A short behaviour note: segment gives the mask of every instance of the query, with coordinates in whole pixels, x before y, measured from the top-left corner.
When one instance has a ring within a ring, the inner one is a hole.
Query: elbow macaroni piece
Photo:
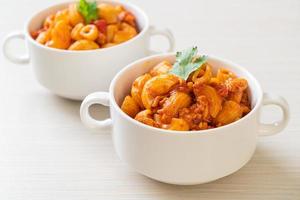
[[[43,24],[43,28],[47,30],[48,29],[53,27],[55,22],[54,23],[55,15],[49,15],[45,20]]]
[[[140,112],[135,116],[135,120],[139,121],[150,126],[154,126],[155,127],[157,126],[156,123],[152,117],[152,113],[151,110],[145,110]]]
[[[175,92],[171,94],[171,95],[164,103],[161,109],[157,111],[159,112],[158,113],[162,115],[162,122],[167,123],[171,123],[169,122],[173,119],[172,118],[178,115],[179,109],[187,107],[191,104],[192,100],[190,96],[191,95],[185,94],[187,93],[181,92],[175,91]]]
[[[96,26],[94,25],[89,24],[91,25],[87,25],[81,28],[80,33],[80,34],[84,39],[93,41],[97,39],[98,37],[99,32]]]
[[[51,31],[51,39],[46,45],[48,44],[48,46],[57,48],[62,49],[66,49],[70,46],[71,42],[71,28],[67,23],[67,22],[62,20],[57,22]]]
[[[247,89],[248,85],[247,81],[244,79],[240,78],[237,78],[233,79],[229,79],[225,81],[225,84],[229,92],[229,98],[227,99],[234,101],[238,103],[240,103],[245,90]]]
[[[211,67],[207,64],[204,64],[204,68],[206,69],[203,69],[203,67],[200,68],[193,74],[192,79],[193,82],[199,84],[205,84],[209,83],[212,77],[212,71]],[[202,75],[199,77],[197,76]]]
[[[218,81],[223,83],[227,80],[229,79],[233,79],[236,78],[236,75],[230,71],[226,69],[222,68],[220,69],[219,69],[217,73],[217,77],[215,77],[219,80]]]
[[[243,92],[242,91],[238,91],[236,92],[231,92],[228,96],[228,100],[231,100],[237,102],[235,103],[240,103],[243,95]]]
[[[144,86],[146,82],[152,78],[148,73],[137,78],[133,83],[131,90],[131,94],[132,98],[136,101],[141,108],[145,108],[144,107],[141,97]]]
[[[156,76],[161,74],[165,74],[168,73],[168,72],[172,67],[171,63],[167,61],[163,61],[161,62],[155,66],[154,66],[152,70],[150,70],[150,75],[152,76]]]
[[[179,83],[179,79],[175,76],[170,74],[163,74],[154,77],[147,81],[143,89],[141,98],[143,103],[144,107],[150,110],[154,101],[157,96],[161,96],[167,94],[175,85]]]
[[[116,25],[108,25],[107,28],[107,32],[106,36],[107,40],[107,43],[113,42],[114,37],[118,30],[118,26]]]
[[[50,40],[51,36],[51,31],[50,29],[45,31],[44,31],[39,34],[36,39],[37,42],[41,44],[45,44]]]
[[[200,87],[195,88],[194,91],[195,95],[198,96],[204,96],[207,98],[209,106],[209,110],[210,114],[213,118],[215,118],[222,108],[222,100],[220,96],[217,92],[212,86],[206,85],[200,85]]]
[[[83,38],[80,33],[82,29],[84,26],[84,24],[83,23],[79,23],[72,29],[71,34],[71,38],[76,41],[78,40],[82,40]]]
[[[54,22],[56,23],[60,21],[65,21],[68,25],[70,22],[69,13],[68,9],[66,9],[58,11],[55,15]]]
[[[126,23],[122,23],[121,26],[121,30],[117,31],[114,35],[113,40],[114,43],[122,43],[128,40],[129,40],[137,35],[137,32],[135,28]]]
[[[98,5],[98,14],[100,17],[101,18],[106,20],[108,24],[113,24],[118,22],[118,17],[121,12],[125,10],[124,9],[122,6],[114,6],[110,4],[102,3]]]
[[[223,108],[216,118],[215,120],[217,125],[218,126],[225,125],[235,121],[241,118],[243,110],[242,110],[240,105],[234,101],[229,101],[231,100],[224,102],[223,107]]]
[[[129,96],[126,96],[122,104],[121,109],[131,117],[134,118],[139,111],[140,110],[138,105],[131,96],[127,95]]]
[[[70,24],[73,26],[75,26],[80,23],[84,23],[84,20],[80,13],[79,13],[77,9],[77,5],[75,4],[70,4],[68,8],[69,20]]]
[[[124,15],[124,19],[123,17],[124,22],[128,23],[129,24],[134,27],[136,27],[136,21],[135,17],[132,13],[127,11],[123,11]],[[120,15],[119,16],[120,18]]]
[[[225,84],[230,92],[239,92],[237,91],[243,92],[248,86],[248,84],[246,80],[241,78],[237,78],[233,79],[229,79],[225,81]]]
[[[153,67],[150,72],[136,78],[132,85],[130,92],[131,96],[126,96],[121,107],[123,111],[136,120],[147,125],[159,128],[170,130],[184,131],[193,130],[203,130],[222,126],[233,122],[241,118],[250,112],[251,108],[247,90],[248,86],[247,80],[238,77],[230,71],[222,68],[218,70],[217,74],[214,76],[212,68],[208,63],[190,75],[186,81],[174,75],[168,73],[172,66],[168,61],[163,61]]]
[[[98,49],[99,47],[99,45],[93,41],[87,40],[78,40],[69,47],[69,50],[89,50]]]
[[[167,127],[168,130],[184,131],[188,131],[189,129],[189,125],[184,119],[176,118],[172,118],[171,122]]]

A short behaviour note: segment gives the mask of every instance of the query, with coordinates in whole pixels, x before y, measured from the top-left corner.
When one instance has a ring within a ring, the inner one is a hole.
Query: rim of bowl
[[[117,4],[123,5],[138,12],[142,17],[145,20],[145,24],[141,31],[134,37],[124,42],[111,47],[89,50],[74,51],[72,50],[60,49],[48,47],[37,42],[31,37],[29,30],[29,26],[34,18],[41,13],[52,8],[59,6],[68,5],[72,3],[77,3],[74,1],[69,1],[52,5],[45,8],[41,9],[33,14],[29,18],[25,24],[25,34],[29,41],[38,47],[48,50],[61,53],[72,54],[78,54],[95,52],[99,52],[112,50],[127,45],[131,42],[133,42],[144,35],[149,28],[149,19],[146,13],[139,7],[129,2],[120,0],[96,0],[97,3],[102,2],[109,3],[109,2]]]
[[[159,134],[176,135],[189,135],[193,136],[198,135],[209,134],[213,133],[214,134],[218,131],[227,129],[231,127],[236,126],[240,123],[246,120],[256,112],[261,104],[263,96],[262,88],[260,84],[257,80],[249,71],[237,64],[233,62],[223,58],[212,55],[208,55],[207,57],[215,60],[220,61],[234,67],[243,72],[250,78],[254,85],[254,86],[258,88],[258,97],[255,105],[247,115],[243,117],[238,120],[226,125],[210,129],[194,131],[180,131],[163,129],[150,126],[142,123],[132,118],[122,111],[120,107],[117,103],[114,96],[114,90],[116,82],[122,75],[125,71],[131,68],[135,68],[133,66],[139,63],[145,62],[154,58],[161,57],[166,57],[175,56],[175,52],[170,52],[172,53],[167,53],[154,55],[143,58],[133,62],[129,64],[120,71],[117,74],[113,79],[110,85],[109,92],[109,98],[111,103],[122,116],[131,123],[136,124],[134,125],[140,126],[149,130],[153,133]]]

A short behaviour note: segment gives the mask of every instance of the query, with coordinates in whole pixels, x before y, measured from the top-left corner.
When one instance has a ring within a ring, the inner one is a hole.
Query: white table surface
[[[19,66],[9,63],[1,54],[0,61],[0,170],[0,200],[83,200],[116,199],[247,199],[275,199],[290,200],[300,199],[300,64],[300,0],[230,0],[224,1],[210,0],[161,1],[132,0],[149,14],[152,24],[172,29],[177,41],[177,50],[196,44],[202,53],[218,55],[230,59],[244,66],[256,76],[266,91],[283,95],[289,101],[291,108],[291,121],[285,131],[275,136],[259,138],[258,147],[251,161],[243,168],[234,174],[211,183],[194,186],[174,186],[156,182],[136,173],[117,158],[113,148],[110,132],[96,133],[89,130],[81,124],[78,111],[81,103],[58,98],[40,86],[35,79],[30,66]],[[10,31],[22,29],[24,21],[35,11],[54,3],[59,0],[28,0],[16,1],[0,0],[0,40]],[[264,115],[267,120],[273,120],[281,116],[272,113],[273,109],[267,109]],[[94,112],[99,118],[108,116],[108,109],[101,107]],[[18,52],[24,52],[23,43],[16,43],[15,47]],[[157,40],[155,47],[163,48]]]

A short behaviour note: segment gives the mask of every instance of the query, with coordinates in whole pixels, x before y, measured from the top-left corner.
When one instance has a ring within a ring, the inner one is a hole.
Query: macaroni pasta
[[[168,73],[172,68],[172,64],[167,61],[163,61],[155,66],[147,73],[136,78],[132,85],[130,95],[126,96],[120,108],[131,117],[140,122],[151,126],[164,129],[181,131],[209,129],[222,126],[233,122],[245,116],[251,109],[247,91],[248,85],[246,80],[237,76],[232,72],[223,68],[219,69],[216,74],[213,74],[211,64],[205,63],[202,67],[190,74],[187,80],[184,80],[175,75]]]
[[[70,4],[66,9],[60,10],[55,13],[48,16],[44,21],[40,29],[31,32],[31,36],[39,43],[46,46],[54,48],[70,50],[88,50],[111,47],[129,40],[138,34],[138,30],[135,16],[120,5],[114,5],[103,3],[96,5],[94,13],[90,13],[80,12],[80,7],[80,3],[84,3],[88,6],[92,6],[84,0],[80,0],[79,4]],[[92,14],[97,16],[91,20],[89,18]],[[87,15],[85,18],[84,14]]]

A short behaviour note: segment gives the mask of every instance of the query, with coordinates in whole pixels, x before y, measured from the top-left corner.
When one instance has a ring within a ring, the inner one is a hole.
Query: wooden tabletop
[[[220,56],[239,63],[253,73],[261,83],[265,91],[282,95],[288,100],[291,108],[291,120],[288,127],[278,135],[259,138],[257,149],[251,161],[244,167],[232,175],[210,183],[194,186],[174,186],[156,182],[138,174],[117,158],[109,132],[93,132],[83,126],[79,118],[79,109],[80,103],[59,98],[53,95],[37,83],[30,66],[19,66],[9,63],[1,54],[0,63],[0,89],[1,93],[0,104],[0,200],[63,200],[156,199],[207,199],[292,200],[300,199],[300,52],[300,0],[289,0],[263,1],[257,0],[197,1],[187,0],[183,1],[131,0],[147,12],[153,25],[160,27],[169,27],[173,32],[177,42],[177,50],[197,44],[201,52]],[[25,19],[38,9],[44,8],[59,1],[49,1],[25,0],[21,2],[0,0],[0,38],[12,31],[22,29]],[[280,119],[280,110],[272,108],[266,108],[263,113],[265,122]],[[108,108],[94,107],[93,112],[97,118],[108,117]],[[153,48],[164,49],[165,41],[160,38],[153,38]],[[22,41],[13,44],[16,52],[21,53],[25,51]]]

